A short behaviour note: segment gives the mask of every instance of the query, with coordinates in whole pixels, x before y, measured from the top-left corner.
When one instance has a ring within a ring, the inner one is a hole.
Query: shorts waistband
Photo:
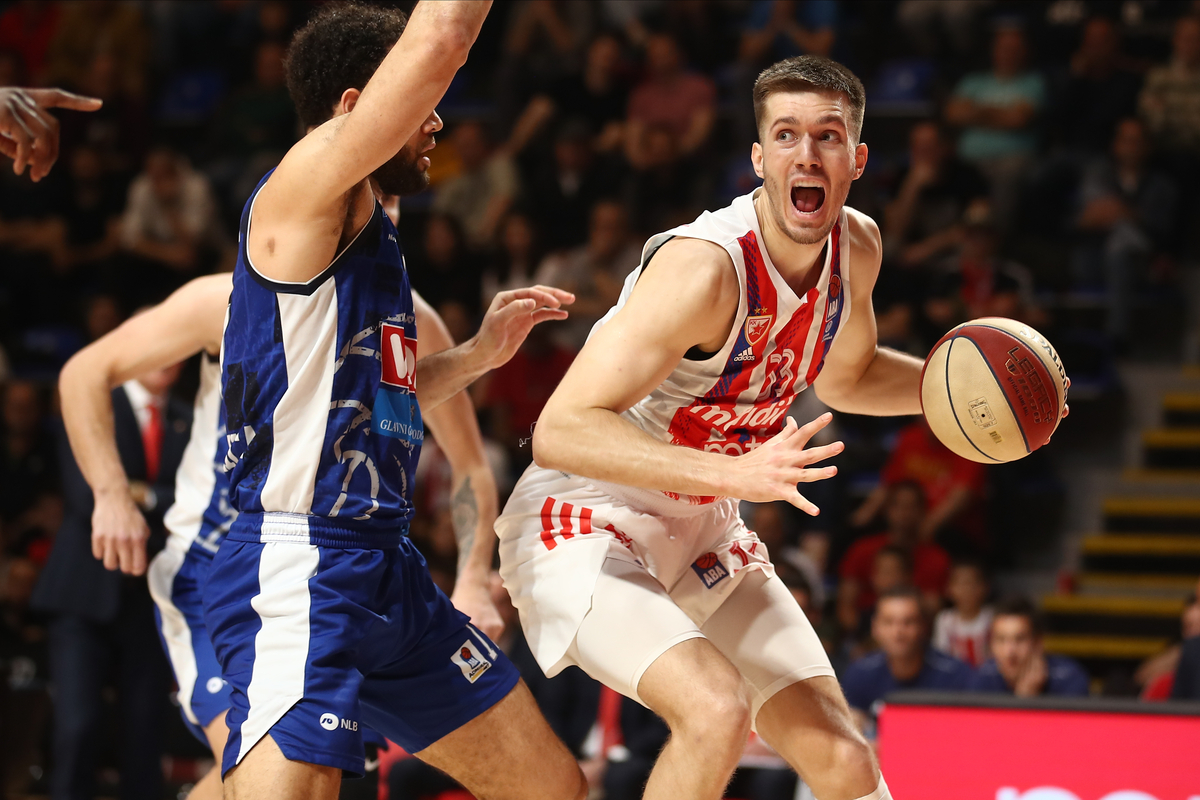
[[[320,516],[281,512],[241,513],[233,524],[226,538],[233,541],[260,543],[287,543],[351,549],[393,549],[408,535],[408,524],[399,522],[391,529],[364,529]]]

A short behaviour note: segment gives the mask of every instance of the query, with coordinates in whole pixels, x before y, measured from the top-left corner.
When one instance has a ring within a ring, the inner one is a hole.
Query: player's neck
[[[764,239],[763,243],[771,262],[779,273],[799,295],[816,284],[816,280],[813,276],[821,272],[824,251],[829,239],[828,235],[813,243],[803,243],[797,242],[781,230],[771,209],[765,191],[759,191],[755,199],[755,210]]]

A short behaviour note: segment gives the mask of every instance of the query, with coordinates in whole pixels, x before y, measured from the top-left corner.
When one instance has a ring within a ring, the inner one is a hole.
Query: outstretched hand
[[[486,314],[476,337],[477,346],[490,368],[499,367],[511,359],[534,326],[544,321],[567,319],[568,313],[560,307],[574,302],[575,296],[571,293],[556,288],[538,285],[533,287],[501,292],[493,300]]]
[[[13,87],[0,87],[0,152],[13,160],[13,172],[20,176],[29,165],[31,179],[36,182],[46,176],[57,159],[59,151],[59,121],[46,109],[59,108],[82,111],[96,111],[103,105],[100,99],[81,96],[59,89],[25,89]]]
[[[806,449],[806,445],[815,434],[831,422],[833,414],[827,413],[798,428],[794,417],[787,417],[783,430],[754,450],[735,458],[735,497],[752,502],[769,502],[784,500],[813,517],[819,514],[819,508],[798,491],[797,484],[827,479],[837,474],[837,467],[809,468],[809,466],[837,455],[845,448],[841,441],[822,446]]]

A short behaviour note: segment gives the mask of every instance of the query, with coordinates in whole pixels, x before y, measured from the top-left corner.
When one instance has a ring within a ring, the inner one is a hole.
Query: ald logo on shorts
[[[703,583],[706,589],[710,589],[730,574],[713,551],[700,556],[691,566]]]
[[[483,656],[471,640],[466,640],[456,653],[451,656],[451,661],[457,665],[470,683],[475,683],[481,675],[487,671],[492,665],[490,661]]]

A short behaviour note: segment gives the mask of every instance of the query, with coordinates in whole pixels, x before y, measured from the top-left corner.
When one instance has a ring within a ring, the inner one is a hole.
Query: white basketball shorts
[[[645,670],[670,647],[691,638],[707,638],[740,670],[750,689],[753,716],[778,691],[803,679],[835,675],[826,654],[808,619],[775,573],[764,544],[740,521],[736,501],[727,498],[708,505],[684,506],[654,492],[594,482],[532,465],[521,478],[496,525],[500,540],[501,575],[515,605],[532,652],[549,677],[572,663],[613,689],[642,703],[636,689]]]

